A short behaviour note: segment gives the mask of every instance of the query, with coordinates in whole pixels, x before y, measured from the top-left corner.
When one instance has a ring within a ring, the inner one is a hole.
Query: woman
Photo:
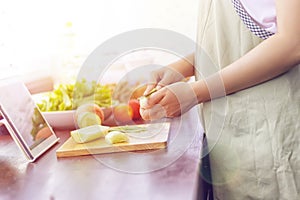
[[[197,42],[199,46],[195,54],[152,73],[154,83],[147,87],[145,94],[155,87],[159,90],[152,94],[146,106],[140,109],[143,119],[154,119],[162,117],[176,117],[198,104],[202,104],[203,123],[208,140],[214,195],[216,199],[299,199],[300,187],[300,160],[297,155],[300,151],[300,71],[299,67],[300,59],[300,0],[221,0],[206,0],[200,2],[200,10],[198,36]],[[196,75],[197,81],[193,82],[181,82],[181,78]],[[212,62],[208,61],[207,56]]]

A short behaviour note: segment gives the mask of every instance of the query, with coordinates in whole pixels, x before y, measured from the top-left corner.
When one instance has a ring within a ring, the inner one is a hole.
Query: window
[[[81,64],[89,53],[104,41],[113,36],[121,33],[127,31],[140,28],[160,28],[169,29],[183,34],[195,40],[196,31],[197,7],[197,0],[190,0],[186,1],[180,0],[96,0],[77,1],[67,0],[62,1],[58,0],[45,1],[31,0],[25,1],[6,1],[1,3],[0,12],[0,62],[1,78],[13,75],[17,75],[26,76],[32,78],[33,73],[36,76],[51,75],[55,81],[61,81],[71,79],[75,76]]]

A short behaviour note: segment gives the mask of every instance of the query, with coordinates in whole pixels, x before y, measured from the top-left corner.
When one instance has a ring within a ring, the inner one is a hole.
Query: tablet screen
[[[57,139],[53,131],[44,118],[31,97],[30,93],[22,82],[16,81],[7,80],[0,82],[0,101],[1,111],[3,116],[6,120],[10,126],[11,130],[22,147],[21,148],[26,151],[25,153],[29,154],[30,159],[33,159],[47,149]]]

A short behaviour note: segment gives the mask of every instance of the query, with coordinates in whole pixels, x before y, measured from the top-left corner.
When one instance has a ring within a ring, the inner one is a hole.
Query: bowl
[[[42,114],[45,118],[48,123],[52,128],[62,130],[69,130],[73,129],[73,130],[77,128],[75,118],[76,110],[69,110],[65,111],[56,111],[42,112]],[[103,110],[105,119],[103,123],[103,125],[114,125],[108,120],[112,114],[112,109],[114,108],[110,107],[112,108],[100,108]]]
[[[76,110],[67,110],[63,111],[50,111],[42,112],[42,116],[43,115],[45,119],[52,128],[62,130],[73,130],[77,128],[75,118]],[[109,118],[112,113],[113,105],[112,107],[104,108],[100,108],[103,110],[105,119],[103,123],[107,125],[110,125],[111,123],[108,119],[107,121],[105,120]],[[47,97],[48,92],[43,92],[45,93],[40,93],[32,95],[33,100],[37,103],[38,102],[39,102]]]
[[[48,123],[52,128],[59,129],[74,129],[76,128],[75,123],[75,116],[76,110],[70,110],[66,111],[56,111],[42,112],[43,115]]]

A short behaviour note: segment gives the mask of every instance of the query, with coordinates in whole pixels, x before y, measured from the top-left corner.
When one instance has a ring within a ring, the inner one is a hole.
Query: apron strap
[[[259,26],[255,22],[245,10],[241,4],[239,0],[232,0],[232,2],[237,13],[240,17],[243,22],[247,27],[253,33],[257,36],[263,39],[266,39],[274,34],[274,33],[267,31]]]

